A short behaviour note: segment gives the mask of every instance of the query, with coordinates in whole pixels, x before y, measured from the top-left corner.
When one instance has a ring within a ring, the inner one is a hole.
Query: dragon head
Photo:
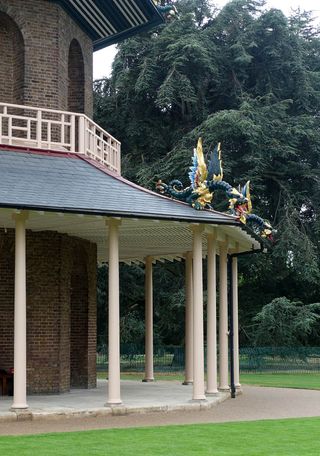
[[[229,208],[233,214],[239,217],[242,223],[246,223],[246,219],[248,214],[252,213],[252,205],[250,193],[250,180],[243,187],[243,188],[238,190],[234,188],[232,190],[230,193],[231,197],[229,200]]]
[[[260,236],[263,238],[267,239],[272,242],[274,242],[274,236],[275,236],[277,232],[278,231],[274,229],[268,221],[264,220],[264,223],[263,228],[260,233]]]

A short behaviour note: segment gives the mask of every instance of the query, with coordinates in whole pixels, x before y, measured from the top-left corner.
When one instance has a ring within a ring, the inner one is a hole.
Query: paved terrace
[[[230,397],[228,393],[220,393],[216,396],[208,397],[206,401],[197,402],[189,400],[192,396],[192,386],[173,381],[160,381],[149,383],[128,380],[121,382],[123,405],[110,407],[105,405],[107,401],[107,380],[98,380],[97,389],[73,389],[70,393],[46,395],[34,395],[28,396],[29,410],[18,412],[11,412],[12,397],[0,397],[0,421],[33,420],[46,418],[117,415],[123,415],[135,413],[159,412],[195,410],[206,410]]]
[[[76,431],[95,429],[147,426],[158,426],[176,424],[211,423],[237,421],[243,421],[320,416],[320,391],[280,388],[272,388],[249,386],[244,386],[242,395],[238,396],[235,400],[229,399],[218,405],[205,408],[193,407],[183,410],[166,408],[161,413],[152,411],[152,406],[148,409],[150,413],[129,413],[125,415],[103,415],[84,413],[73,416],[53,414],[56,405],[66,412],[70,403],[80,411],[86,399],[88,410],[91,403],[88,399],[91,393],[85,390],[59,396],[30,397],[30,404],[37,403],[42,405],[44,411],[51,411],[50,419],[44,419],[44,415],[37,415],[43,419],[38,419],[21,422],[21,421],[0,420],[0,435],[28,434]],[[124,397],[132,403],[141,403],[145,404],[152,399],[151,392],[160,394],[153,399],[155,404],[165,403],[169,400],[172,406],[179,403],[177,392],[185,398],[190,387],[185,387],[174,382],[162,382],[144,385],[131,381],[123,382]],[[100,382],[99,387],[100,392],[92,392],[92,402],[97,401],[99,396],[103,399],[105,382]],[[0,399],[0,412],[3,418],[5,411],[10,405],[10,401]],[[187,400],[182,406],[191,405]],[[59,405],[54,399],[59,399]]]

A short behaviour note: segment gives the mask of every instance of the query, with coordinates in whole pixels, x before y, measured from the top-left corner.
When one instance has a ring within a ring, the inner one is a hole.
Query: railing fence
[[[26,147],[48,150],[62,151],[83,154],[96,161],[103,164],[116,173],[121,175],[121,144],[108,133],[84,114],[32,107],[28,106],[0,103],[0,144],[12,145]]]
[[[240,349],[240,371],[244,373],[257,372],[267,372],[271,373],[284,372],[320,372],[320,347],[298,347],[294,348],[282,347],[248,347]],[[156,346],[154,349],[154,370],[157,372],[178,372],[184,370],[184,348],[177,346]],[[121,344],[121,371],[144,371],[145,363],[144,347],[134,344]],[[104,344],[99,344],[97,354],[97,370],[105,370],[107,367],[107,348]]]

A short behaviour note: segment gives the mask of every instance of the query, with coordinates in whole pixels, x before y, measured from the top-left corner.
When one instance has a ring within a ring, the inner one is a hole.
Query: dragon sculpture
[[[187,203],[197,210],[208,209],[213,209],[212,203],[215,191],[222,190],[226,195],[229,201],[229,213],[238,217],[242,223],[251,225],[254,231],[262,237],[272,240],[275,231],[269,222],[252,213],[252,204],[250,192],[250,180],[241,188],[237,189],[223,180],[223,172],[221,156],[221,148],[219,142],[210,155],[207,167],[204,157],[201,138],[199,138],[198,143],[193,155],[193,163],[190,168],[189,177],[191,185],[185,188],[180,180],[173,180],[166,184],[160,180],[156,184],[157,191],[164,195]]]

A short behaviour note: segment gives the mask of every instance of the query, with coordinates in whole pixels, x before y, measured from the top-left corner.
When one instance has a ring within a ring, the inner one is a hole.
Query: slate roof
[[[17,150],[0,150],[0,207],[54,211],[139,218],[147,218],[209,223],[235,225],[242,225],[235,217],[214,211],[196,211],[187,204],[175,201],[147,190],[109,172],[105,169],[99,169],[99,165],[77,154],[16,151]]]

